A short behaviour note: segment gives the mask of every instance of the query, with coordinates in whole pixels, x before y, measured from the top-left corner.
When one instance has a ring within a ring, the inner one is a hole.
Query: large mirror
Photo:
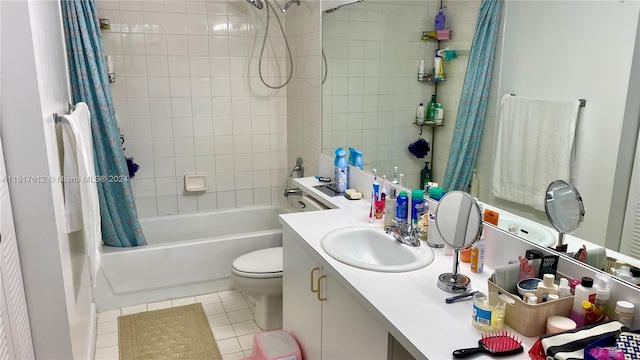
[[[637,176],[630,182],[638,137],[640,110],[637,99],[640,95],[640,31],[639,26],[640,0],[591,1],[587,2],[507,0],[504,4],[501,29],[481,144],[475,166],[479,177],[479,201],[550,227],[544,212],[492,196],[491,185],[496,129],[502,95],[511,94],[544,99],[570,100],[587,99],[586,106],[579,111],[575,141],[575,154],[570,182],[580,189],[586,212],[583,224],[573,236],[636,258],[640,255],[629,252],[631,238],[622,235],[629,188],[640,187]],[[364,152],[365,170],[374,168],[391,179],[395,167],[405,175],[404,185],[413,188],[419,187],[420,172],[428,161],[433,172],[433,180],[442,183],[475,26],[480,1],[461,1],[443,0],[446,27],[453,34],[449,41],[422,41],[422,32],[434,29],[434,19],[441,5],[440,1],[364,0],[323,15],[323,46],[326,59],[326,78],[323,87],[322,153],[331,156],[336,147],[356,147]],[[434,50],[447,48],[458,51],[458,58],[444,62],[446,82],[422,82],[417,79],[420,60],[424,60],[427,68],[433,65]],[[436,127],[414,125],[418,104],[429,102],[433,93],[444,107],[444,125]],[[422,160],[407,152],[407,146],[421,137],[430,142],[432,151]]]

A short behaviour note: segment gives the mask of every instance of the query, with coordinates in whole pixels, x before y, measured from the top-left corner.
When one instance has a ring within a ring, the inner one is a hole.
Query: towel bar
[[[580,103],[579,107],[583,108],[586,107],[586,101],[588,100],[584,99],[578,99]],[[516,96],[516,94],[509,94],[512,96]]]
[[[54,125],[56,125],[62,121],[62,116],[58,115],[57,113],[53,113],[53,114]],[[75,106],[70,103],[68,103],[68,108],[66,113],[64,114],[66,115],[70,114],[75,110]]]

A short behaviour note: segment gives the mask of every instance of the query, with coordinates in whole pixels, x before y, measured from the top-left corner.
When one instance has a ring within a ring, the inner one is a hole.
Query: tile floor
[[[203,306],[211,327],[223,360],[235,360],[250,356],[253,343],[253,334],[261,331],[252,318],[255,306],[252,300],[236,290],[232,290],[215,293],[138,305],[98,313],[97,341],[96,346],[96,360],[106,359],[113,360],[118,360],[118,331],[117,320],[118,316],[179,306],[200,302]]]

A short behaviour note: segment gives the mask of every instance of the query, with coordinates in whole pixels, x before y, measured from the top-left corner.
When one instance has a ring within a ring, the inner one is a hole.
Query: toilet
[[[270,330],[282,328],[282,283],[283,261],[283,247],[275,247],[255,251],[245,254],[235,259],[232,264],[232,280],[235,288],[250,296],[256,300],[256,305],[254,315],[255,323],[263,330]]]

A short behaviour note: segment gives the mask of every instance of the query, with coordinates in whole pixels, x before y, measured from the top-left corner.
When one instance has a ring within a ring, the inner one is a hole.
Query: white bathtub
[[[148,245],[134,248],[117,248],[104,246],[95,294],[97,310],[114,309],[132,305],[231,289],[231,264],[235,258],[248,252],[270,247],[282,246],[282,230],[278,218],[278,214],[295,211],[286,207],[265,206],[196,214],[163,216],[140,220]]]

